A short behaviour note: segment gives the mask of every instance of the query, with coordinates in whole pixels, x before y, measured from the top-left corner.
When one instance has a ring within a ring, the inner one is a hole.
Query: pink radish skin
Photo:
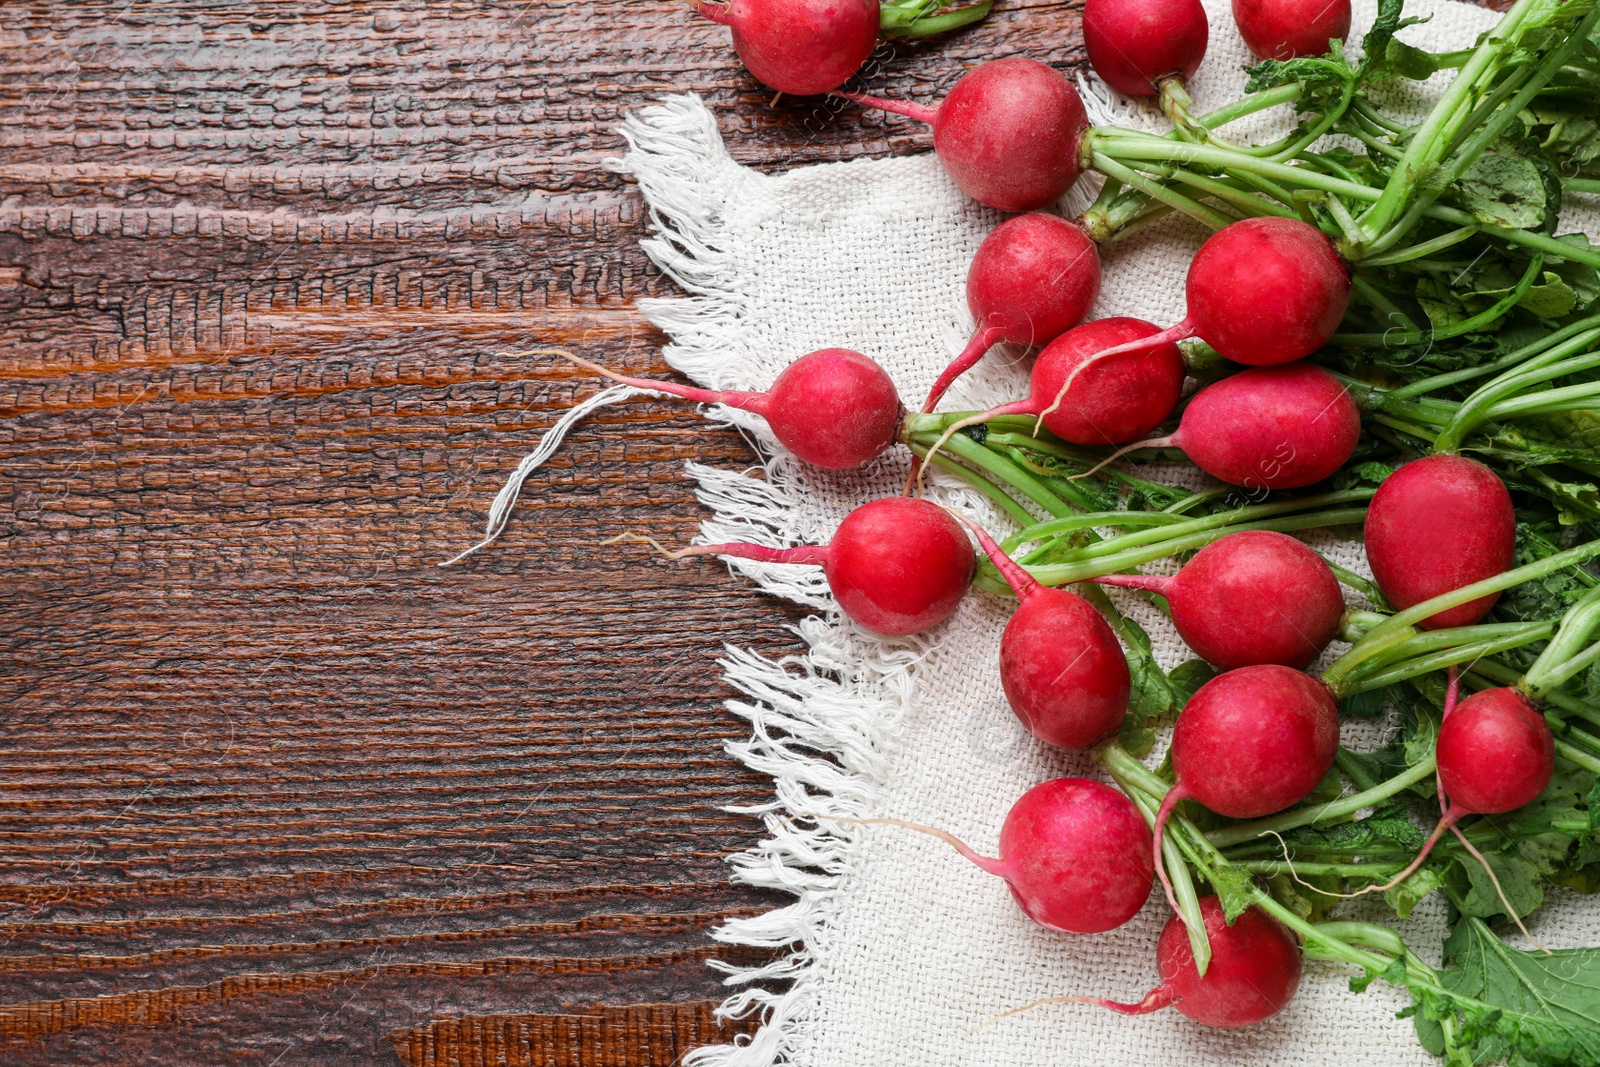
[[[1096,245],[1078,225],[1051,214],[1030,213],[1005,220],[986,237],[970,265],[967,280],[967,302],[978,328],[968,348],[950,364],[933,386],[922,410],[931,413],[948,387],[976,363],[991,347],[1002,342],[1031,347],[1048,343],[1081,321],[1098,295],[1103,274]]]
[[[1457,455],[1436,454],[1405,464],[1384,480],[1370,503],[1364,529],[1367,557],[1380,588],[1395,607],[1401,610],[1508,570],[1514,561],[1516,522],[1512,501],[1503,482],[1485,465]],[[1482,619],[1499,597],[1496,593],[1433,615],[1417,624],[1426,630],[1470,625]]]
[[[1152,591],[1168,599],[1174,624],[1186,644],[1204,660],[1225,671],[1268,663],[1299,670],[1314,661],[1336,634],[1345,607],[1339,582],[1323,558],[1294,537],[1272,531],[1246,531],[1224,537],[1202,549],[1173,577],[1112,575],[1096,579],[1097,583]]]
[[[1119,317],[1091,321],[1066,332],[1045,348],[1036,359],[1030,381],[1029,398],[990,409],[972,421],[981,422],[998,415],[1017,414],[1041,415],[1044,427],[1063,439],[1080,445],[1105,445],[1133,441],[1161,424],[1169,417],[1181,397],[1185,368],[1182,353],[1174,343],[1165,343],[1093,366],[1080,375],[1065,402],[1046,412],[1070,375],[1104,347],[1156,335],[1159,327],[1140,319]]]
[[[1093,1003],[1125,1015],[1141,1015],[1171,1007],[1202,1025],[1215,1028],[1233,1029],[1253,1025],[1277,1015],[1294,997],[1302,975],[1302,952],[1292,932],[1257,906],[1248,908],[1230,927],[1219,899],[1210,895],[1199,902],[1213,956],[1204,977],[1199,974],[1183,921],[1175,914],[1164,927],[1158,943],[1157,958],[1162,984],[1136,1005],[1092,998],[1068,998]]]
[[[1152,97],[1159,94],[1159,82],[1170,75],[1186,80],[1194,75],[1205,54],[1209,32],[1208,19],[1199,0],[1088,0],[1083,13],[1083,34],[1090,63],[1095,72],[1116,91],[1133,97]]]
[[[1088,779],[1060,778],[1044,782],[1025,793],[1010,809],[1000,832],[999,858],[984,857],[945,831],[899,820],[863,820],[901,826],[938,837],[983,870],[1005,879],[1021,909],[1034,921],[1053,930],[1083,934],[1101,933],[1123,925],[1143,908],[1153,884],[1149,827],[1131,799],[1112,787]]]
[[[1083,598],[1069,591],[1041,586],[979,527],[969,524],[989,557],[1019,598],[1020,604],[1004,630],[1001,647],[1001,682],[1015,715],[1034,736],[1048,744],[1069,749],[1088,749],[1119,729],[1128,709],[1131,683],[1126,659],[1116,636],[1101,614]]]
[[[1440,784],[1453,809],[1475,814],[1497,814],[1512,811],[1530,802],[1542,792],[1552,778],[1555,754],[1553,735],[1543,715],[1528,698],[1512,687],[1483,690],[1468,697],[1444,720],[1435,746]]]
[[[758,81],[779,92],[800,96],[824,93],[837,88],[855,74],[877,45],[880,17],[880,0],[729,0],[725,3],[690,0],[691,6],[704,17],[730,27],[735,48],[743,64]]]
[[[1413,861],[1389,883],[1366,891],[1384,891],[1400,884],[1417,871],[1447,830],[1454,833],[1471,855],[1485,866],[1508,913],[1514,915],[1491,868],[1456,825],[1464,816],[1500,814],[1518,809],[1535,799],[1548,785],[1553,775],[1555,755],[1552,731],[1535,703],[1513,686],[1482,690],[1455,705],[1457,683],[1453,673],[1435,751],[1442,817]]]
[[[1170,750],[1176,783],[1162,803],[1156,821],[1153,858],[1170,900],[1174,900],[1164,867],[1160,866],[1160,847],[1166,822],[1177,803],[1192,798],[1213,812],[1235,819],[1253,819],[1280,811],[1305,798],[1321,782],[1332,765],[1338,745],[1338,706],[1333,694],[1321,680],[1278,664],[1238,668],[1217,676],[1194,693],[1176,719]]]
[[[1081,174],[1080,140],[1089,123],[1082,101],[1069,81],[1050,66],[1028,58],[1014,57],[984,63],[962,77],[942,103],[935,108],[854,93],[834,94],[862,105],[904,115],[933,126],[935,152],[955,184],[975,200],[1006,212],[1028,212],[1053,204]]]
[[[704,403],[720,403],[765,416],[779,442],[805,462],[827,469],[850,469],[861,466],[889,448],[898,436],[903,410],[892,380],[877,363],[861,353],[843,349],[826,349],[804,355],[788,366],[765,392],[717,391],[621,375],[593,363],[562,352],[569,361],[621,384]]]
[[[1327,371],[1306,362],[1287,366],[1249,369],[1209,385],[1195,394],[1184,411],[1175,434],[1128,444],[1098,465],[1095,470],[1136,449],[1174,447],[1182,449],[1196,466],[1222,481],[1253,490],[1275,490],[1305,487],[1330,476],[1352,456],[1360,437],[1360,412],[1344,386]],[[1102,369],[1096,363],[1088,373]]]
[[[1241,34],[1252,53],[1262,59],[1286,60],[1299,57],[1324,55],[1328,52],[1330,39],[1344,40],[1349,34],[1352,18],[1351,0],[1232,0],[1233,15]]]
[[[1324,345],[1339,327],[1352,290],[1349,270],[1328,238],[1317,228],[1298,220],[1259,216],[1234,223],[1210,236],[1191,261],[1186,280],[1187,318],[1151,340],[1176,341],[1199,336],[1228,359],[1250,366],[1276,366],[1300,360]],[[1096,354],[1095,362],[1142,348],[1141,344],[1131,343]]]
[[[840,525],[829,545],[777,549],[742,542],[693,546],[674,555],[718,555],[775,563],[820,565],[841,611],[866,628],[883,635],[902,636],[921,632],[945,620],[956,610],[970,583],[977,559],[961,523],[939,506],[921,498],[893,497],[874,500],[853,510]]]
[[[1360,411],[1344,386],[1328,372],[1308,363],[1248,370],[1218,382],[1198,392],[1186,408],[1172,441],[1200,468],[1230,484],[1253,488],[1281,489],[1300,488],[1327,478],[1340,468],[1354,452],[1360,436]]]

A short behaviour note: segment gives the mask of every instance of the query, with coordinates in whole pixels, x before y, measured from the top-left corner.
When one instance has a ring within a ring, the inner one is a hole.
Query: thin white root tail
[[[1513,920],[1519,930],[1529,942],[1546,955],[1554,955],[1551,951],[1535,939],[1528,930],[1516,910],[1509,902],[1494,871],[1486,859],[1471,843],[1462,831],[1456,825],[1449,827],[1466,850],[1483,868],[1495,890],[1498,898],[1507,913]]]
[[[1091,477],[1107,466],[1124,456],[1134,451],[1147,448],[1160,448],[1172,446],[1173,438],[1169,436],[1162,438],[1155,438],[1131,443],[1120,448],[1090,469],[1079,474],[1068,476],[1068,481],[1073,481]]]
[[[675,560],[681,560],[697,554],[687,549],[669,549],[654,538],[649,536],[631,532],[626,532],[600,542],[602,546],[607,546],[625,543],[637,543],[646,544],[653,548],[664,557]]]

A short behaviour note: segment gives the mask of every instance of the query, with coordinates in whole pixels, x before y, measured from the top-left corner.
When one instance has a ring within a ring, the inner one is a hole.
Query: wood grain
[[[721,30],[666,0],[217,4],[203,0],[41,0],[8,6],[0,27],[0,544],[0,1061],[9,1064],[245,1064],[668,1063],[694,1044],[723,1039],[708,1011],[723,992],[707,958],[757,959],[711,944],[708,928],[778,901],[728,884],[723,856],[756,840],[759,824],[721,809],[764,799],[770,786],[721,752],[721,739],[742,734],[714,661],[726,642],[789,654],[796,609],[761,597],[713,562],[679,566],[597,543],[624,528],[685,540],[701,517],[683,462],[748,466],[744,442],[676,407],[641,401],[590,418],[532,484],[498,548],[448,572],[433,564],[475,540],[499,482],[557,415],[596,384],[548,361],[503,355],[545,343],[657,375],[662,338],[631,309],[638,297],[673,292],[637,248],[647,220],[636,189],[600,165],[624,147],[615,127],[627,111],[679,90],[708,98],[738,159],[765,170],[928,147],[917,124],[789,99],[777,105],[741,72]],[[1063,4],[1008,0],[987,24],[938,42],[886,45],[869,73],[875,90],[931,98],[979,58],[1026,51],[1068,66],[1080,59],[1075,10]]]

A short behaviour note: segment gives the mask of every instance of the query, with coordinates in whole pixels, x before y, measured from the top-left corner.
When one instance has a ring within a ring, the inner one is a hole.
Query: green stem
[[[1413,190],[1429,178],[1440,159],[1443,150],[1452,138],[1462,111],[1466,109],[1480,79],[1499,61],[1502,52],[1518,38],[1522,26],[1542,0],[1519,0],[1460,70],[1410,141],[1403,157],[1395,167],[1382,193],[1363,219],[1371,232],[1384,233],[1403,211]]]
[[[1229,204],[1249,217],[1271,216],[1294,218],[1298,215],[1291,209],[1274,204],[1258,196],[1237,190],[1217,180],[1201,176],[1181,168],[1175,168],[1170,175],[1171,179],[1190,186],[1203,193]]]
[[[1403,862],[1350,864],[1255,859],[1231,860],[1234,865],[1256,874],[1270,877],[1281,874],[1296,874],[1308,876],[1325,875],[1347,879],[1380,882],[1386,881],[1403,867]]]
[[[1525,645],[1544,638],[1553,628],[1553,624],[1528,624],[1526,630],[1501,637],[1464,644],[1443,651],[1409,660],[1369,674],[1363,673],[1350,680],[1338,691],[1341,696],[1378,689],[1453,666],[1471,662],[1487,655],[1492,655]]]
[[[1570,374],[1600,368],[1600,352],[1569,358],[1560,358],[1565,352],[1587,347],[1600,337],[1600,330],[1587,330],[1567,344],[1554,348],[1485,384],[1460,404],[1435,443],[1436,450],[1453,452],[1469,433],[1480,424],[1493,418],[1492,410],[1506,399],[1527,388]]]
[[[1097,151],[1121,160],[1143,159],[1162,160],[1183,164],[1202,164],[1228,170],[1248,171],[1292,185],[1333,193],[1364,201],[1375,201],[1381,196],[1380,192],[1358,182],[1336,178],[1302,166],[1294,166],[1260,160],[1208,146],[1169,141],[1143,134],[1102,126],[1090,133],[1101,134],[1094,142]],[[1434,204],[1421,213],[1423,217],[1449,222],[1457,226],[1480,225],[1482,233],[1550,255],[1600,268],[1600,250],[1588,246],[1578,247],[1542,233],[1514,228],[1483,224],[1467,211]],[[1373,228],[1369,218],[1362,220],[1369,230]]]
[[[930,447],[913,444],[907,444],[914,455],[940,469],[957,476],[981,492],[997,505],[1019,524],[1026,525],[1035,522],[1034,516],[1019,504],[998,486],[969,468],[952,460],[941,452],[930,461],[926,458]]]
[[[1493,421],[1573,410],[1600,408],[1600,404],[1592,402],[1600,395],[1600,382],[1588,382],[1576,385],[1545,390],[1503,401],[1485,411],[1488,421]]]
[[[1302,808],[1212,831],[1205,836],[1213,847],[1224,848],[1243,843],[1273,832],[1281,832],[1326,821],[1343,819],[1400,793],[1431,776],[1436,769],[1432,754],[1400,774],[1372,788],[1312,807]]]
[[[1496,322],[1520,302],[1542,273],[1543,254],[1535,256],[1513,290],[1488,309],[1451,326],[1427,331],[1415,330],[1396,336],[1390,333],[1378,334],[1335,334],[1331,341],[1345,345],[1363,345],[1382,344],[1388,347],[1400,347],[1448,339],[1482,329]]]
[[[1091,166],[1109,177],[1113,177],[1163,203],[1193,218],[1214,230],[1220,230],[1235,221],[1189,198],[1097,151],[1091,155]]]
[[[1427,393],[1490,374],[1497,374],[1523,365],[1536,357],[1542,362],[1562,359],[1583,350],[1600,338],[1600,315],[1592,315],[1554,332],[1491,363],[1434,376],[1391,391],[1390,396],[1401,398]],[[1492,388],[1492,382],[1482,388]]]
[[[1520,687],[1537,701],[1546,692],[1560,687],[1583,667],[1572,668],[1572,663],[1589,644],[1600,625],[1600,586],[1596,586],[1565,612],[1555,635],[1524,676]]]
[[[1557,754],[1584,769],[1596,774],[1600,774],[1600,759],[1578,748],[1559,738],[1555,738],[1555,749]]]
[[[1368,267],[1390,266],[1423,258],[1436,252],[1447,249],[1476,235],[1482,228],[1475,224],[1461,227],[1424,242],[1409,246],[1399,251],[1380,255],[1370,255],[1363,258],[1362,265]]]
[[[1376,490],[1355,489],[1241,507],[1233,510],[1170,524],[1162,523],[1163,529],[1129,534],[1101,543],[1094,554],[1099,555],[1200,532],[1211,531],[1244,523],[1250,523],[1331,506],[1362,503],[1371,499]],[[1022,530],[1013,538],[1018,544],[1082,527],[1077,523],[1088,516],[1071,516],[1039,523]],[[1167,513],[1120,512],[1102,512],[1102,516],[1158,515]],[[1091,525],[1113,525],[1104,520]]]
[[[1203,977],[1213,956],[1199,903],[1198,893],[1175,834],[1172,838],[1164,838],[1162,845],[1162,860],[1172,886],[1179,913],[1183,918],[1198,973]],[[1108,771],[1138,808],[1149,826],[1154,827],[1159,801],[1152,803],[1148,793],[1131,785],[1108,763]],[[1131,760],[1125,751],[1118,747],[1117,751]]]
[[[1545,576],[1600,555],[1600,539],[1553,555],[1441,595],[1397,613],[1369,633],[1363,640],[1333,663],[1323,675],[1324,681],[1336,691],[1356,666],[1407,639],[1412,625],[1437,613]]]
[[[1176,537],[1152,546],[1145,546],[1107,555],[1099,554],[1110,541],[1080,551],[1086,558],[1081,562],[1057,563],[1028,568],[1031,575],[1042,584],[1049,586],[1066,585],[1105,575],[1123,572],[1152,561],[1209,544],[1228,533],[1262,530],[1279,532],[1357,524],[1364,520],[1366,512],[1363,507],[1302,515],[1295,515],[1268,521],[1242,524],[1220,530],[1207,530],[1185,537]]]

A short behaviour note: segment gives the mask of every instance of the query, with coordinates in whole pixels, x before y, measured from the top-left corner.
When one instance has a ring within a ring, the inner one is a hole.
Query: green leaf
[[[1167,677],[1174,695],[1176,707],[1180,711],[1199,688],[1217,676],[1217,670],[1201,659],[1191,659],[1174,668]]]
[[[1543,174],[1535,161],[1502,140],[1491,146],[1478,158],[1457,183],[1457,197],[1461,205],[1482,223],[1520,229],[1537,230],[1545,224],[1547,193]]]
[[[1382,714],[1386,706],[1401,700],[1402,690],[1397,684],[1350,695],[1340,700],[1339,705],[1340,714],[1355,717],[1372,718]]]
[[[1524,952],[1506,945],[1480,920],[1468,916],[1459,922],[1444,945],[1446,967],[1441,973],[1442,984],[1452,997],[1419,997],[1419,1010],[1431,1018],[1450,1018],[1459,1024],[1452,1044],[1461,1056],[1484,1064],[1506,1059],[1512,1067],[1600,1067],[1600,948],[1566,949],[1549,954]]]
[[[1333,479],[1334,486],[1341,491],[1358,488],[1377,488],[1395,470],[1394,466],[1384,463],[1370,461],[1354,464],[1337,473]]]
[[[1516,306],[1542,318],[1557,319],[1565,317],[1578,306],[1578,294],[1559,273],[1547,270],[1542,272],[1541,280],[1532,285],[1517,302]],[[1493,300],[1510,294],[1515,285],[1509,285],[1501,289],[1476,289],[1473,295]]]
[[[1429,862],[1399,885],[1384,892],[1384,899],[1402,919],[1408,917],[1418,903],[1428,895],[1444,886],[1448,870],[1447,865]]]
[[[1499,882],[1507,901],[1520,918],[1529,915],[1542,904],[1544,894],[1539,882],[1539,873],[1533,864],[1516,852],[1493,852],[1480,849]],[[1469,855],[1463,853],[1456,858],[1457,865],[1464,873],[1470,889],[1458,904],[1462,914],[1483,919],[1507,913],[1485,868]]]
[[[1229,924],[1252,906],[1255,889],[1250,873],[1232,864],[1218,863],[1209,882],[1223,906],[1226,919]]]

